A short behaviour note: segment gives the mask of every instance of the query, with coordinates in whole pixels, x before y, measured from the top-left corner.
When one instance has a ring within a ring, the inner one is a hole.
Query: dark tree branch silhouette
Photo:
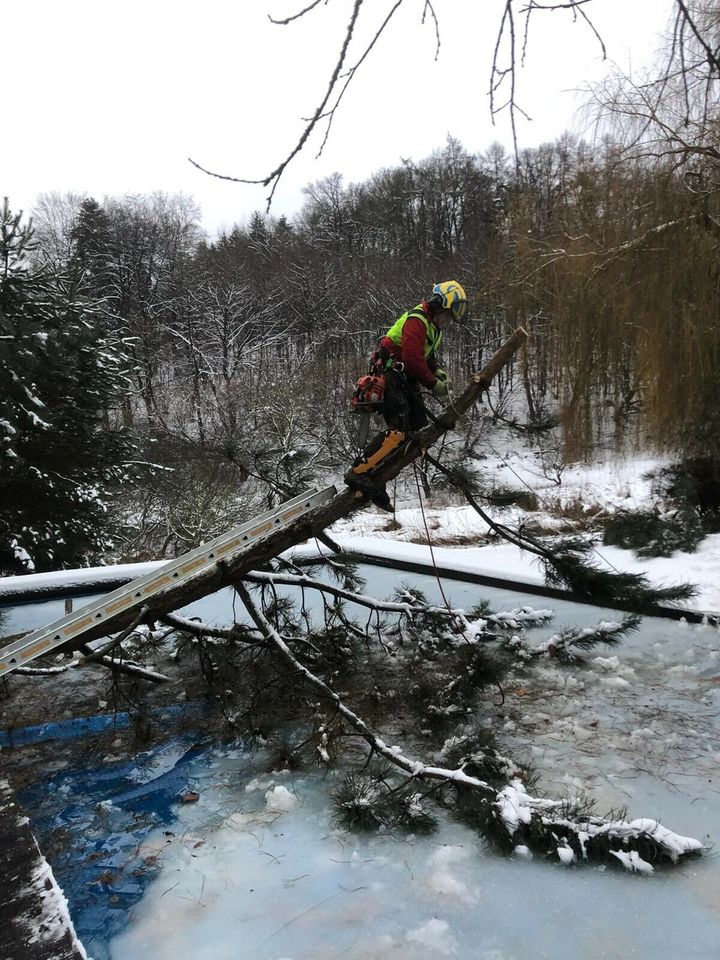
[[[518,152],[516,117],[518,113],[529,119],[527,114],[517,102],[517,68],[522,65],[527,47],[530,19],[533,13],[563,10],[572,12],[574,18],[584,20],[599,40],[605,58],[605,48],[598,32],[582,7],[593,0],[567,0],[563,3],[543,5],[532,0],[524,6],[519,5],[526,0],[504,0],[490,71],[490,113],[494,123],[496,116],[506,110],[509,112],[516,157]],[[367,7],[366,0],[355,0],[344,34],[343,40],[323,98],[311,116],[306,119],[306,124],[297,142],[280,164],[264,177],[254,178],[237,177],[211,170],[192,158],[188,158],[191,164],[207,175],[230,182],[269,186],[271,190],[266,201],[269,211],[278,184],[287,167],[303,149],[320,121],[326,121],[325,131],[317,156],[321,155],[327,142],[335,115],[350,84],[406,0],[394,0],[357,60],[345,70],[346,64],[363,5]],[[423,0],[421,24],[432,21],[436,37],[435,59],[437,60],[441,47],[440,22],[432,0]],[[309,14],[321,3],[316,0],[294,14],[283,19],[268,18],[277,26],[286,26]],[[516,14],[525,16],[525,28],[522,54],[518,62],[515,22]],[[509,78],[509,95],[501,105],[496,105],[496,97],[505,87]],[[502,62],[504,42],[509,42],[509,57],[506,63]]]

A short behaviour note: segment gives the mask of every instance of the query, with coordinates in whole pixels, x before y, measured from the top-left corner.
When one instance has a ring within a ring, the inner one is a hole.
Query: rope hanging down
[[[453,609],[445,593],[435,558],[433,546],[425,511],[417,463],[414,461],[413,465],[418,495],[418,499],[431,558],[432,565],[442,599],[449,613],[453,615]],[[463,637],[467,644],[471,642],[461,621],[452,616],[455,632]],[[495,704],[495,708],[503,705],[505,701],[504,689],[498,680],[493,680],[500,695],[500,702]]]
[[[452,608],[445,594],[440,576],[439,576],[425,511],[417,464],[416,460],[413,465],[420,509],[434,572],[443,601],[449,612],[452,613]]]

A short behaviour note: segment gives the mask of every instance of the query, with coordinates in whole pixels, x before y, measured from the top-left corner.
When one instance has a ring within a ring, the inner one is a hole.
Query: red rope
[[[421,488],[417,465],[415,461],[413,464],[418,494],[419,503],[432,563],[435,575],[442,598],[449,612],[452,614],[452,608],[445,594],[440,576],[438,572],[432,543],[424,507]]]
[[[442,598],[451,616],[453,611],[451,606],[445,594],[441,580],[438,572],[423,502],[422,494],[417,465],[417,463],[413,461],[419,503],[432,563],[435,575]],[[467,633],[461,621],[456,619],[456,632],[462,635],[466,642],[470,643]],[[504,691],[499,681],[493,680],[500,694],[500,703],[495,704],[496,707],[502,706],[505,701],[505,696]]]

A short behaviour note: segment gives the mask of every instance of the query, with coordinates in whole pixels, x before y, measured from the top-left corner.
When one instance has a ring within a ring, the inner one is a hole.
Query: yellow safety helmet
[[[454,320],[459,321],[463,319],[467,311],[467,298],[464,289],[457,281],[450,280],[436,284],[428,301],[429,305],[435,305],[437,308],[451,310]]]

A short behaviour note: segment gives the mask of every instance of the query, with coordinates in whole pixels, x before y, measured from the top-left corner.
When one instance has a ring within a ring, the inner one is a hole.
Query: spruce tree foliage
[[[96,304],[86,298],[75,279],[50,267],[30,267],[29,256],[33,249],[32,224],[22,222],[22,214],[12,214],[6,198],[0,216],[0,394],[4,398],[0,420],[0,569],[6,572],[38,571],[85,563],[92,557],[99,557],[111,544],[111,525],[108,520],[109,492],[127,475],[121,464],[130,456],[129,438],[112,429],[107,414],[122,385],[126,360],[120,345],[103,336]]]
[[[653,492],[676,510],[692,511],[698,514],[706,532],[717,532],[720,528],[720,460],[710,456],[687,459],[660,469],[649,475],[653,482]]]
[[[676,551],[693,552],[706,535],[720,530],[720,460],[710,456],[685,459],[652,472],[645,477],[652,481],[652,491],[659,503],[651,510],[619,513],[605,521],[603,542],[635,551],[639,557],[648,558],[673,555]]]
[[[70,236],[73,244],[69,266],[81,280],[85,291],[99,300],[110,295],[112,290],[108,258],[111,239],[109,216],[95,199],[89,198],[82,202]]]

